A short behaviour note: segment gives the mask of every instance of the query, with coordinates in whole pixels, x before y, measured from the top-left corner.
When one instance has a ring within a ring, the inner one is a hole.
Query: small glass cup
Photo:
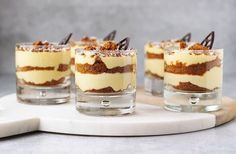
[[[75,82],[75,54],[77,49],[83,49],[85,46],[90,45],[96,46],[99,42],[96,38],[97,37],[85,37],[83,38],[79,41],[72,41],[70,42],[71,54],[70,66],[71,68],[71,92],[74,93],[75,93],[76,89]]]
[[[82,49],[77,49],[76,53],[75,62],[76,67],[75,72],[75,77],[77,89],[76,97],[76,107],[78,111],[85,114],[94,115],[121,115],[126,114],[133,113],[135,108],[136,86],[136,69],[137,61],[136,50],[132,49],[128,50],[111,50],[107,51],[91,50],[87,51]]]
[[[165,64],[164,83],[164,96],[165,108],[172,111],[191,112],[207,112],[219,110],[221,107],[222,85],[223,75],[223,49],[214,49],[210,50],[180,50],[166,51],[164,57]]]
[[[159,42],[149,42],[151,43],[147,43],[144,48],[145,52],[145,73],[144,84],[145,90],[153,95],[158,95],[162,96],[163,94],[163,88],[164,84],[163,80],[164,76],[164,49],[161,47]]]
[[[59,45],[55,43],[49,43],[49,45],[33,45],[33,43],[20,43],[16,45],[15,51],[16,69],[16,81],[17,97],[20,102],[34,104],[56,104],[65,103],[70,100],[70,83],[71,85],[70,76],[70,47],[67,45]]]

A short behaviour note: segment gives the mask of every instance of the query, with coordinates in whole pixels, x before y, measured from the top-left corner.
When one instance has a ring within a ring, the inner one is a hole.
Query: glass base
[[[66,103],[70,101],[70,84],[66,84],[68,85],[64,85],[49,87],[39,87],[33,86],[17,85],[17,98],[21,104],[22,103],[23,103],[35,105],[49,105]]]
[[[209,112],[216,111],[221,109],[221,91],[220,89],[212,91],[212,92],[201,93],[193,92],[186,92],[182,91],[165,89],[164,92],[164,101],[165,105],[164,108],[171,111],[184,112]]]
[[[82,92],[78,92],[77,94],[76,109],[83,114],[101,116],[113,116],[129,114],[133,113],[135,110],[135,97],[136,93],[135,91],[133,92],[126,93],[104,94],[93,94],[95,93],[87,94]]]
[[[164,85],[163,80],[159,79],[149,78],[150,77],[145,77],[144,82],[145,80],[145,88],[144,86],[145,91],[151,93],[152,95],[163,96],[163,89]]]

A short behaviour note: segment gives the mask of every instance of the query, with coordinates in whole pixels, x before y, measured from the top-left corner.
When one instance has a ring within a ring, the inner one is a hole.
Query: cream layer
[[[145,59],[145,71],[149,71],[154,74],[157,74],[159,76],[164,77],[164,60],[162,59]]]
[[[26,81],[27,82],[32,82],[36,84],[42,84],[48,81],[54,80],[58,80],[63,77],[66,77],[70,75],[70,70],[68,69],[67,71],[63,72],[53,71],[55,70],[49,71],[37,71],[39,70],[34,71],[20,72],[16,72],[16,75],[18,79],[22,79]]]
[[[131,55],[133,56],[127,56],[113,57],[109,56],[103,57],[104,56],[99,56],[104,63],[108,69],[109,69],[119,66],[121,67],[132,64],[136,64],[136,55]],[[78,55],[77,57],[76,55],[75,62],[77,64],[87,64],[85,63],[92,65],[95,63],[96,57],[97,56],[82,55]]]
[[[125,90],[130,84],[132,87],[136,87],[136,74],[132,72],[126,73],[118,73],[110,74],[106,73],[98,74],[84,74],[77,72],[75,74],[76,81],[76,85],[83,91],[85,91],[93,89],[100,89],[108,87],[112,87],[114,91]]]
[[[191,82],[191,83],[200,87],[206,88],[210,90],[214,90],[216,88],[222,87],[223,74],[223,70],[222,67],[215,67],[205,73],[203,76],[193,75],[188,75],[176,74],[165,72],[164,77],[164,82],[165,84],[169,84],[175,86],[179,85],[180,82]]]
[[[157,44],[159,43],[150,43],[152,44],[148,43],[144,46],[145,53],[150,52],[148,53],[160,54],[164,53],[164,50]]]
[[[81,45],[75,44],[77,45],[71,46],[71,58],[74,58],[75,57],[76,49],[81,49],[85,46]]]
[[[176,50],[172,53],[171,54],[167,53],[164,54],[165,63],[168,65],[175,65],[177,61],[178,62],[181,62],[185,64],[186,64],[186,66],[193,64],[203,63],[206,62],[214,60],[218,57],[217,56],[222,60],[223,60],[223,54],[222,49],[220,49],[216,51],[216,54],[190,54],[190,51],[186,50]]]
[[[56,67],[60,65],[58,64],[69,64],[70,62],[70,53],[69,51],[55,52],[35,52],[21,51],[17,51],[15,52],[16,60],[16,66],[21,67],[28,66],[49,67],[49,66]]]

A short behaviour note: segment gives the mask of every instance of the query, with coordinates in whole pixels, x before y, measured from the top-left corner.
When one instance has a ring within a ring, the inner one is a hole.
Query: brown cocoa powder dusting
[[[192,82],[179,82],[179,85],[175,86],[173,86],[175,89],[189,91],[203,92],[207,92],[212,91],[206,88],[202,87],[201,87],[191,83]]]
[[[87,90],[84,92],[88,92],[99,93],[110,93],[117,92],[121,92],[121,90],[116,91],[111,87],[110,86],[105,88],[99,89],[95,89]]]
[[[193,64],[186,66],[186,64],[181,62],[176,62],[175,66],[174,64],[168,65],[165,63],[165,72],[167,72],[177,74],[185,74],[194,75],[198,75],[202,76],[204,73],[208,71],[214,67],[220,67],[221,65],[221,59],[218,57],[217,56],[214,60],[202,63]]]
[[[18,81],[24,84],[34,86],[55,86],[63,83],[65,79],[63,76],[62,78],[61,78],[58,80],[54,80],[54,79],[50,81],[46,81],[45,83],[37,84],[33,82],[28,82],[22,79],[18,79]]]
[[[59,64],[57,71],[64,72],[68,70],[69,69],[69,65],[67,64]]]
[[[157,74],[153,73],[150,71],[145,71],[145,75],[150,76],[154,78],[163,80],[165,78]]]
[[[147,52],[146,54],[146,58],[149,59],[164,59],[164,54],[163,53],[159,54]]]
[[[122,67],[118,66],[110,69],[107,68],[105,64],[101,59],[100,57],[96,57],[95,62],[95,63],[91,65],[92,64],[85,63],[87,64],[76,64],[76,68],[77,72],[78,72],[86,74],[88,73],[89,74],[93,74],[110,73],[118,73],[133,72],[134,70],[135,69],[133,64],[127,65]]]
[[[71,58],[70,63],[72,65],[76,64],[75,63],[75,58]]]
[[[43,67],[33,66],[35,67],[31,66],[27,66],[21,67],[17,66],[16,68],[16,72],[24,72],[28,71],[39,70],[39,71],[42,70],[40,71],[45,70],[45,71],[48,70],[54,70],[54,67]]]

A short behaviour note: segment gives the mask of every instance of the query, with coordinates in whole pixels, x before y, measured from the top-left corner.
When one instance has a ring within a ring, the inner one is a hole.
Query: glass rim
[[[33,45],[33,42],[19,42],[21,43],[16,43],[15,46],[26,47],[35,47],[33,46],[42,47],[40,48],[48,47],[48,46],[42,45]],[[57,43],[59,42],[47,42],[51,44],[49,44],[49,47],[68,47],[71,45],[67,44],[63,45],[65,44],[61,45]]]
[[[82,54],[86,53],[90,55],[104,55],[113,56],[115,54],[120,54],[125,55],[135,53],[133,54],[137,54],[137,49],[133,48],[132,48],[125,50],[118,50],[120,49],[114,50],[106,50],[100,51],[99,49],[91,50],[85,50],[82,48],[77,48],[76,50],[75,48],[76,54]]]

